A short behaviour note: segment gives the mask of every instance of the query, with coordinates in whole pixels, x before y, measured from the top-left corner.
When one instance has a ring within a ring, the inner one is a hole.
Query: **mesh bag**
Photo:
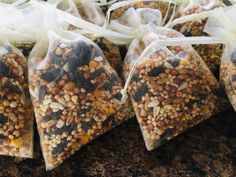
[[[152,150],[160,145],[164,142],[178,135],[187,129],[196,125],[206,119],[210,118],[220,110],[226,101],[217,81],[200,57],[192,47],[177,45],[179,46],[165,47],[159,46],[158,41],[150,46],[149,45],[151,51],[144,55],[143,50],[148,51],[147,44],[154,39],[155,35],[147,35],[141,40],[137,40],[133,41],[128,50],[128,53],[124,65],[124,74],[125,78],[130,78],[130,83],[128,88],[128,92],[141,128],[147,149]],[[179,37],[179,34],[175,31],[165,31],[164,33],[166,37],[171,38]],[[136,62],[137,64],[131,78],[129,75],[131,69]]]
[[[27,61],[19,50],[14,47],[8,42],[4,40],[0,40],[0,93],[1,97],[0,112],[0,154],[21,157],[28,157],[32,158],[33,154],[33,112],[28,90],[27,69]]]
[[[217,0],[191,0],[187,3],[188,4],[184,3],[180,7],[177,14],[177,17],[185,17],[186,21],[187,22],[181,22],[180,24],[176,23],[174,27],[174,29],[180,32],[186,36],[186,37],[191,36],[207,36],[207,35],[203,30],[207,20],[207,17],[199,19],[197,18],[202,15],[201,14],[198,16],[199,13],[205,12],[224,6],[222,2]],[[193,46],[194,48],[206,63],[212,72],[218,77],[219,73],[220,59],[223,52],[223,45],[221,44],[213,44],[209,45],[195,45]],[[195,14],[195,17],[190,15]]]
[[[236,60],[235,53],[236,47],[235,34],[236,22],[234,16],[236,8],[236,5],[231,6],[224,9],[220,9],[214,12],[209,18],[205,27],[204,31],[210,35],[212,36],[223,37],[222,41],[225,41],[225,47],[224,52],[221,59],[220,78],[221,82],[224,87],[230,101],[234,109],[236,110]]]
[[[122,98],[123,102],[129,94],[136,116],[141,128],[147,149],[152,150],[160,145],[164,142],[178,135],[187,129],[211,117],[227,105],[227,101],[224,96],[218,82],[199,55],[189,44],[195,43],[192,38],[186,39],[188,45],[185,44],[183,35],[177,31],[162,27],[157,27],[162,21],[161,14],[158,10],[142,9],[137,9],[130,8],[126,12],[120,19],[112,20],[108,27],[117,31],[124,29],[124,33],[128,35],[133,39],[130,45],[123,65],[124,69],[124,78],[126,82],[124,89],[122,91],[123,96]],[[149,19],[149,23],[145,23],[147,17],[156,17]],[[169,48],[167,41],[172,43]],[[203,38],[197,40],[200,43]],[[205,38],[205,41],[210,40]],[[173,39],[179,39],[176,41]]]
[[[98,46],[85,37],[79,36],[69,32],[65,32],[59,36],[54,33],[49,33],[49,43],[40,42],[36,45],[31,54],[29,59],[30,65],[30,73],[29,84],[39,133],[44,157],[47,169],[52,169],[59,165],[64,160],[77,151],[83,145],[88,143],[100,135],[111,129],[115,126],[126,120],[127,115],[130,111],[127,101],[124,105],[119,102],[121,95],[120,91],[122,87],[122,82],[115,71],[108,63]]]
[[[74,1],[70,0],[66,1],[56,0],[57,1],[53,0],[54,1],[49,1],[54,4],[60,9],[77,17],[78,18],[76,19],[81,21],[74,25],[72,23],[70,26],[70,30],[83,35],[87,37],[97,44],[101,49],[108,61],[114,69],[118,72],[119,76],[123,75],[122,74],[122,60],[120,52],[120,48],[118,45],[114,44],[107,38],[106,34],[98,34],[96,30],[98,27],[103,25],[105,19],[104,15],[93,15],[100,19],[101,20],[97,20],[103,22],[97,23],[95,18],[91,20],[87,19],[86,15],[88,10],[89,11],[91,17],[91,12],[100,13],[100,10],[96,10],[99,12],[95,12],[94,10],[89,10],[93,7],[87,7],[88,6],[92,6],[99,9],[99,6],[101,6],[105,4],[111,4],[108,2],[99,2],[92,0],[94,1]],[[87,22],[90,22],[97,26],[93,26],[93,31],[90,31],[91,27],[84,25],[86,26],[81,26],[81,22],[82,23],[86,22],[83,20],[87,20]],[[71,12],[76,10],[78,13],[71,13]],[[69,11],[65,9],[70,9]],[[77,9],[79,6],[78,11]]]
[[[173,13],[174,8],[174,4],[172,0],[128,0],[130,1],[125,0],[124,1],[120,1],[116,3],[112,4],[112,5],[108,11],[108,16],[110,12],[111,14],[111,19],[117,19],[123,15],[129,8],[135,8],[133,9],[142,8],[157,9],[161,11],[162,16],[166,18],[170,18],[172,11]],[[177,5],[176,3],[175,5]],[[163,21],[165,21],[164,19]]]

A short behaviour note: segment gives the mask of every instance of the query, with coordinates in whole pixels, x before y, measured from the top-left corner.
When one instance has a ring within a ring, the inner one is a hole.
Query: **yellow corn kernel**
[[[103,92],[100,90],[95,90],[93,94],[95,97],[99,97],[102,96]]]
[[[183,121],[186,121],[190,119],[190,116],[188,115],[184,115],[182,118]]]
[[[99,101],[94,101],[94,105],[95,107],[99,107],[101,104],[101,102]]]
[[[90,139],[90,135],[82,135],[80,138],[80,143],[83,144],[87,144],[88,143]]]
[[[15,148],[20,148],[22,145],[22,140],[20,137],[19,139],[13,140],[11,141],[11,145],[17,147]]]
[[[114,110],[111,106],[108,110],[108,114],[110,115],[114,113]]]
[[[189,61],[185,59],[182,59],[180,62],[181,65],[188,65],[189,63]]]
[[[100,108],[100,112],[104,114],[108,114],[108,110],[104,108]]]

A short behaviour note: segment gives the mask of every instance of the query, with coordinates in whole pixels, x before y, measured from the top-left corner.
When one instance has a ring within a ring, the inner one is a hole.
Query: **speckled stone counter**
[[[236,176],[236,113],[230,109],[199,125],[193,128],[154,151],[148,152],[145,147],[136,119],[130,120],[89,144],[83,148],[73,156],[64,162],[61,166],[50,172],[46,172],[39,145],[38,135],[36,135],[35,150],[35,159],[25,160],[21,162],[17,162],[12,158],[0,156],[0,176],[5,177],[62,177],[122,177],[197,177],[207,176],[212,177],[232,177]]]

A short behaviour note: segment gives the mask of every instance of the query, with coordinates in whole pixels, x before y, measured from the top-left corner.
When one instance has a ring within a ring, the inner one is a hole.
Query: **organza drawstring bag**
[[[177,12],[177,16],[180,19],[176,19],[171,26],[167,26],[170,27],[174,27],[174,29],[178,31],[187,37],[190,36],[207,36],[207,35],[203,30],[207,20],[207,17],[203,18],[203,16],[201,16],[202,12],[207,12],[217,8],[222,7],[224,6],[223,2],[222,2],[218,0],[190,0],[186,1],[183,1],[182,5],[180,5],[180,7]],[[210,69],[215,75],[217,77],[219,77],[220,58],[223,52],[223,45],[221,44],[214,44],[212,45],[195,45],[193,46],[194,48],[206,63]]]
[[[103,26],[105,21],[105,16],[100,6],[105,5],[110,3],[102,2],[104,3],[100,2],[100,3],[96,0],[49,0],[48,2],[57,6],[58,9],[62,10],[81,18],[87,21],[100,26]]]
[[[124,0],[126,1],[120,1],[112,4],[108,10],[107,13],[106,17],[106,21],[104,25],[106,29],[110,21],[110,19],[115,20],[125,13],[131,6],[135,9],[139,8],[146,9],[145,12],[145,16],[143,19],[145,24],[148,20],[155,21],[155,16],[151,17],[153,10],[154,12],[156,8],[160,14],[157,15],[161,15],[163,18],[161,26],[165,24],[170,20],[171,21],[174,17],[176,9],[179,3],[180,2],[169,0],[134,0],[128,1]],[[120,51],[121,51],[122,59],[124,58],[127,50],[127,47],[124,45],[119,45]],[[117,28],[123,32],[121,33],[127,33],[124,31],[128,30],[123,26],[117,26]]]
[[[27,60],[18,48],[14,47],[13,43],[21,44],[25,41],[30,41],[35,38],[29,35],[26,35],[17,31],[17,28],[24,25],[23,23],[25,22],[23,16],[16,7],[17,4],[8,5],[8,4],[0,3],[0,55],[0,101],[0,155],[6,155],[27,158],[33,158],[33,109],[32,107],[28,89],[28,78]]]
[[[6,35],[6,33],[0,35],[0,101],[1,99],[0,106],[0,155],[6,155],[19,157],[32,158],[33,156],[33,116],[34,116],[28,88],[28,82],[27,61],[19,49],[15,48],[8,40],[10,38],[16,41],[21,41],[27,38],[16,33],[14,35],[13,33]]]
[[[236,30],[236,22],[234,14],[235,14],[236,9],[236,5],[232,5],[234,6],[226,7],[227,8],[217,10],[212,13],[209,18],[204,29],[204,31],[210,35],[210,36],[219,37],[223,38],[226,41],[225,46],[224,52],[221,58],[220,79],[223,86],[234,109],[235,111],[236,109],[236,56],[235,58],[236,54],[235,52],[236,48],[236,42],[235,38]]]
[[[211,117],[221,110],[227,103],[222,93],[218,82],[204,62],[193,48],[188,44],[211,43],[221,42],[221,40],[216,40],[208,38],[186,38],[178,32],[164,27],[157,27],[157,24],[161,24],[161,13],[154,10],[152,16],[156,17],[153,23],[144,24],[139,12],[145,13],[146,9],[136,9],[130,8],[120,19],[111,21],[108,27],[119,32],[119,28],[126,25],[125,32],[133,39],[129,46],[125,61],[123,65],[124,69],[124,78],[126,82],[125,86],[121,93],[123,94],[122,101],[129,97],[133,105],[137,119],[141,128],[145,143],[148,150],[152,150],[162,144],[166,141],[180,134],[186,130]],[[148,12],[151,13],[149,8]]]
[[[75,25],[70,25],[70,30],[83,35],[89,38],[99,46],[110,64],[118,73],[121,77],[122,69],[122,57],[120,52],[120,48],[119,46],[114,44],[103,35],[99,34],[98,33],[95,29],[99,27],[99,26],[103,26],[105,20],[105,16],[104,15],[96,16],[96,18],[98,18],[103,22],[99,23],[95,22],[95,18],[92,20],[87,19],[84,17],[80,15],[80,10],[77,10],[76,3],[78,4],[79,2],[71,0],[65,1],[57,0],[53,0],[49,2],[55,5],[56,5],[58,9],[67,9],[67,6],[69,6],[70,11],[64,11],[68,13],[72,11],[76,11],[79,13],[69,13],[80,19],[81,21]],[[94,24],[93,27],[92,32],[90,26],[83,26],[84,22],[86,22],[85,19]],[[91,1],[90,4],[95,7],[108,3],[99,3],[95,1]],[[81,1],[81,3],[89,4],[90,3],[86,1]],[[82,27],[81,25],[80,23],[82,23]]]
[[[35,3],[35,10],[39,9],[49,13],[52,21],[48,17],[48,15],[42,16],[42,20],[40,23],[46,25],[41,30],[40,37],[32,51],[29,58],[29,85],[31,97],[33,103],[38,131],[43,154],[45,161],[47,170],[52,170],[77,151],[84,145],[87,144],[99,136],[105,133],[126,120],[131,111],[128,100],[124,105],[119,101],[121,96],[122,82],[115,70],[110,66],[99,47],[89,39],[73,32],[64,29],[63,27],[69,25],[62,22],[65,17],[66,13],[44,3]],[[69,14],[72,19],[77,18]],[[55,28],[51,25],[53,21]],[[57,14],[63,14],[63,16]]]
[[[122,57],[120,52],[120,48],[119,46],[114,44],[109,40],[107,36],[110,35],[111,32],[102,28],[102,27],[96,24],[89,23],[82,18],[84,17],[76,16],[77,18],[73,20],[71,17],[69,17],[67,18],[73,28],[71,30],[83,35],[89,38],[97,44],[102,50],[105,56],[113,68],[117,71],[120,76],[122,75]],[[68,13],[63,15],[62,16],[62,20],[66,15],[67,17]],[[71,20],[71,18],[72,19],[72,23]]]
[[[165,23],[171,16],[171,15],[175,9],[179,2],[178,2],[174,0],[123,0],[125,1],[120,1],[112,4],[108,10],[107,13],[107,18],[116,19],[117,19],[123,15],[130,7],[137,9],[138,8],[143,8],[156,9],[160,10],[161,13],[164,18],[163,19],[163,23]]]

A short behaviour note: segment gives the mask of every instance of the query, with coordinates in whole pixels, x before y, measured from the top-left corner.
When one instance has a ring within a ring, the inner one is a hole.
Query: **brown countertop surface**
[[[35,150],[35,158],[17,162],[14,158],[0,156],[0,177],[7,177],[65,177],[118,177],[175,177],[202,177],[206,176],[215,177],[232,177],[236,176],[236,113],[230,109],[199,125],[187,131],[183,134],[165,144],[156,150],[149,152],[146,150],[138,124],[135,118],[123,124],[97,139],[84,147],[78,152],[53,171],[46,172],[39,145],[38,135],[36,135]]]

